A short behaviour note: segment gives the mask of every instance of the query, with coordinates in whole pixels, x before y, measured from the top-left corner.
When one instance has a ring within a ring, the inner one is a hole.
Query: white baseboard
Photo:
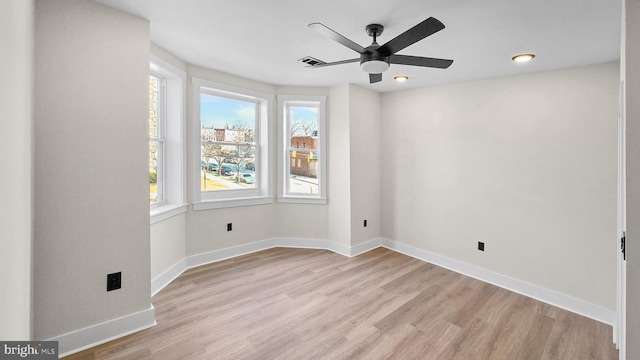
[[[375,238],[351,247],[350,252],[350,256],[353,257],[369,251],[381,246],[383,238]]]
[[[274,239],[267,239],[254,242],[208,252],[195,255],[187,256],[186,263],[188,269],[207,264],[220,261],[255,252],[264,250],[275,247]]]
[[[329,250],[347,257],[352,257],[376,248],[380,246],[382,238],[375,238],[352,247],[332,241],[321,239],[295,238],[280,238],[272,238],[232,247],[189,256],[186,259],[186,268],[188,269],[207,264],[276,247],[319,249]],[[163,287],[171,282],[165,282]],[[157,292],[162,288],[158,288]]]
[[[274,247],[308,248],[329,250],[347,257],[353,257],[381,246],[381,238],[375,238],[351,247],[343,244],[327,240],[317,239],[287,238],[273,238]]]
[[[152,304],[148,309],[117,318],[81,329],[48,339],[48,341],[58,341],[60,358],[95,346],[149,328],[156,325],[155,318],[155,311]]]
[[[187,259],[183,257],[183,259],[159,275],[151,281],[151,295],[152,297],[169,284],[185,271],[187,268]]]
[[[613,326],[616,322],[617,314],[615,310],[593,304],[577,298],[538,286],[462,262],[405,244],[386,239],[382,239],[380,245],[389,249],[451,270],[526,296]]]
[[[272,238],[273,243],[274,247],[297,248],[330,250],[344,255],[346,255],[342,252],[347,251],[347,246],[332,242],[327,240],[321,239],[299,238],[289,238],[279,237],[277,238]]]

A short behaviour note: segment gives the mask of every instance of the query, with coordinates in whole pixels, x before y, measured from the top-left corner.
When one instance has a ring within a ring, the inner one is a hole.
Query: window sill
[[[278,197],[277,201],[281,203],[289,203],[310,204],[314,204],[325,205],[327,202],[326,198],[318,198],[300,197],[289,196],[285,197]]]
[[[158,222],[162,221],[182,213],[186,212],[187,208],[187,204],[163,204],[161,205],[153,206],[150,210],[150,224],[154,224]]]
[[[202,210],[225,208],[257,205],[270,204],[274,201],[273,197],[265,196],[259,197],[241,198],[235,199],[213,200],[206,200],[192,204],[195,211]]]

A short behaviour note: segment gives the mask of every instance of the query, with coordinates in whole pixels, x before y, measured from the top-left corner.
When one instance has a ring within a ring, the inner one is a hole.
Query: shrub
[[[157,182],[157,173],[155,172],[150,172],[149,175],[149,183],[152,184],[156,184]]]

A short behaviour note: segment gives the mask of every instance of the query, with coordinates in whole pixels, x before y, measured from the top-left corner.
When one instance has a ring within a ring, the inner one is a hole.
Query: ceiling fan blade
[[[366,49],[360,45],[347,38],[331,29],[320,23],[310,23],[308,27],[325,36],[361,54],[366,52]]]
[[[453,63],[453,60],[434,58],[423,57],[402,55],[390,55],[389,58],[389,62],[393,64],[409,65],[427,67],[446,69]]]
[[[359,62],[360,60],[360,58],[357,58],[353,59],[349,59],[335,62],[327,63],[320,63],[313,65],[307,66],[309,67],[316,68],[343,64],[355,62]]]
[[[438,20],[430,16],[429,18],[420,23],[389,41],[377,49],[378,53],[385,56],[390,56],[403,49],[445,28],[445,26]]]
[[[382,79],[382,73],[378,73],[376,74],[369,74],[370,84],[376,83],[381,81]]]

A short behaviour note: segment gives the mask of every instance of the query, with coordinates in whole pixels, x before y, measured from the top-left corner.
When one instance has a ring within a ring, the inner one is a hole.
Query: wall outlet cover
[[[111,291],[113,290],[120,289],[121,287],[121,272],[116,272],[118,273],[112,273],[107,275],[107,291]]]

